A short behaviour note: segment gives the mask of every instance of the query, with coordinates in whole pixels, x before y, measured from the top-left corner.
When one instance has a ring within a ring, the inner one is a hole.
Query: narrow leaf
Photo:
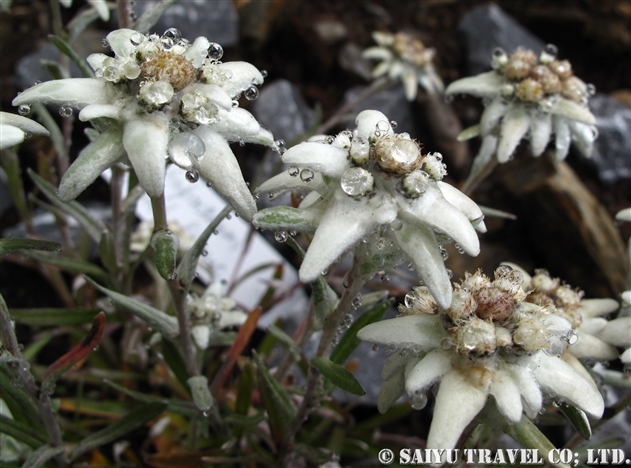
[[[44,445],[39,447],[36,451],[32,452],[21,467],[22,468],[37,468],[43,465],[48,461],[64,452],[64,447],[52,447],[49,445]]]
[[[242,415],[247,415],[249,410],[252,397],[252,393],[254,388],[254,373],[253,366],[249,360],[243,367],[240,378],[237,393],[237,397],[235,405],[235,413]]]
[[[312,365],[317,369],[335,385],[340,388],[352,394],[360,396],[365,394],[365,392],[353,374],[343,366],[321,357],[317,357],[310,361]]]
[[[179,326],[175,317],[170,316],[159,310],[137,300],[103,287],[99,285],[88,277],[84,278],[97,289],[108,296],[119,306],[130,311],[146,322],[157,331],[166,337],[173,338],[179,334]]]
[[[161,277],[166,280],[171,280],[175,278],[176,268],[177,254],[179,243],[178,237],[170,231],[160,231],[155,233],[154,233],[151,239],[151,244],[156,253],[156,267]]]
[[[358,331],[366,325],[379,321],[385,313],[393,304],[395,300],[389,300],[376,306],[358,318],[351,326],[340,340],[338,344],[331,354],[330,358],[333,363],[340,364],[344,363],[362,341],[356,336]]]
[[[185,289],[189,289],[192,282],[195,276],[198,261],[205,249],[206,244],[210,236],[221,222],[233,209],[229,204],[223,209],[207,227],[198,238],[188,252],[184,256],[179,265],[177,271],[177,276],[181,284]]]
[[[57,252],[61,251],[62,247],[61,244],[51,241],[30,239],[10,238],[0,239],[0,257],[17,251],[34,250]]]
[[[39,261],[59,268],[65,271],[77,274],[86,274],[103,281],[108,281],[108,276],[104,270],[92,263],[78,258],[67,257],[58,255],[51,255],[34,252],[28,252],[27,255],[32,258]]]
[[[222,388],[235,363],[249,342],[251,337],[255,330],[261,314],[261,308],[259,307],[251,312],[244,323],[239,330],[233,344],[229,350],[225,361],[212,383],[211,389],[212,393],[216,395],[218,391]]]
[[[163,398],[152,395],[146,393],[133,390],[106,379],[102,382],[121,392],[143,403],[167,403],[167,411],[187,416],[198,416],[199,412],[196,406],[192,403],[188,401],[178,400]]]
[[[19,422],[0,414],[0,432],[8,435],[34,448],[40,447],[42,444],[46,443],[46,438],[41,434],[28,425]]]
[[[70,309],[64,308],[42,308],[40,309],[11,309],[10,313],[12,317],[16,322],[34,326],[53,326],[76,325],[90,323],[99,310],[95,309],[79,308],[74,308]]]
[[[458,142],[459,141],[465,141],[475,137],[479,136],[481,131],[480,126],[480,124],[476,124],[463,130],[457,137]]]
[[[316,280],[311,283],[312,289],[312,299],[319,327],[321,327],[327,317],[333,312],[339,301],[338,296],[328,284],[326,280],[323,276],[319,276]]]
[[[165,410],[166,405],[162,403],[149,403],[140,406],[131,411],[119,420],[99,431],[92,433],[79,442],[69,455],[69,459],[73,460],[90,450],[114,441],[160,415]]]
[[[587,440],[591,439],[592,433],[591,426],[589,421],[586,415],[583,411],[576,407],[568,404],[562,401],[559,408],[566,417],[583,438]]]
[[[56,190],[50,183],[29,168],[28,173],[32,180],[54,205],[61,209],[65,213],[75,218],[80,225],[87,231],[93,241],[97,243],[100,242],[101,234],[106,228],[105,224],[101,221],[95,218],[81,205],[75,201],[67,203],[61,201],[57,195]]]
[[[199,375],[201,376],[196,376],[190,377],[187,381],[194,402],[197,408],[201,411],[207,411],[214,405],[214,400],[210,392],[207,377]]]
[[[72,19],[66,26],[72,43],[87,27],[87,26],[99,18],[99,13],[93,8],[89,8],[91,9],[84,10],[76,14]]]
[[[258,385],[263,404],[268,414],[268,421],[274,442],[281,442],[289,432],[296,416],[296,408],[287,391],[269,372],[266,365],[256,352],[253,352],[253,356],[257,369]]]
[[[17,383],[12,375],[7,371],[2,371],[0,374],[0,394],[9,396],[19,407],[19,408],[31,424],[31,427],[37,427],[41,424],[38,406],[35,400],[26,392],[24,388],[13,384]],[[11,411],[17,419],[15,411],[10,407]],[[5,398],[8,402],[8,398]]]
[[[42,391],[52,387],[57,379],[66,371],[87,357],[95,348],[99,344],[105,325],[106,320],[104,312],[100,312],[94,317],[92,326],[84,340],[49,366],[42,380]]]
[[[47,36],[51,42],[64,54],[68,56],[78,67],[82,74],[86,78],[94,78],[94,74],[92,70],[87,63],[65,40],[58,36],[52,35]]]

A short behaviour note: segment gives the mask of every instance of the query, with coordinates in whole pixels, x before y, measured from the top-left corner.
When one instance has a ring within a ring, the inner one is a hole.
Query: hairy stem
[[[119,28],[132,28],[132,15],[133,11],[132,6],[130,0],[117,0],[118,10],[118,14]]]

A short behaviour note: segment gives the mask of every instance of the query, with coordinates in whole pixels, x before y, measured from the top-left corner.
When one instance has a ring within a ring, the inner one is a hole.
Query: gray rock
[[[594,144],[594,149],[590,160],[596,168],[600,180],[607,183],[614,183],[622,179],[631,179],[631,110],[619,101],[604,94],[597,94],[589,101],[589,106],[596,119],[596,124],[599,134]]]
[[[15,73],[16,85],[17,89],[22,90],[32,87],[37,81],[51,81],[53,78],[41,61],[52,61],[59,62],[61,57],[59,50],[52,43],[45,43],[39,49],[32,53],[25,56],[19,60],[16,66]],[[75,78],[83,76],[77,67],[72,61],[70,64],[70,75]]]
[[[472,9],[461,19],[458,29],[463,34],[468,50],[468,74],[477,74],[489,70],[492,52],[497,47],[501,47],[508,53],[514,51],[519,45],[534,50],[537,54],[545,47],[545,43],[531,33],[498,6],[494,4],[490,4]]]
[[[253,103],[252,112],[259,122],[271,131],[276,139],[283,139],[288,145],[293,140],[307,132],[314,122],[315,114],[313,110],[308,107],[296,86],[285,80],[277,80],[262,87],[259,98]]]
[[[161,34],[169,28],[176,28],[180,30],[183,36],[191,41],[200,36],[205,36],[211,41],[219,43],[224,47],[234,46],[238,41],[238,16],[232,0],[214,0],[210,2],[203,0],[188,0],[173,5],[165,12],[150,32]],[[156,4],[157,0],[137,1],[137,13],[140,17],[147,9]]]
[[[418,133],[415,119],[412,110],[410,102],[407,101],[401,83],[397,82],[391,86],[367,98],[353,108],[353,114],[355,115],[364,110],[371,109],[378,110],[385,114],[389,119],[397,122],[396,133],[406,132],[414,136]],[[345,102],[348,102],[356,98],[367,87],[361,86],[357,86],[348,90],[345,95]],[[347,123],[350,128],[354,128],[354,116],[353,119]]]

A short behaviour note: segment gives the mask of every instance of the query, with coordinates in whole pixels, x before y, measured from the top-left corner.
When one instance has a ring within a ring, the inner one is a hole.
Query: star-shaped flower
[[[421,278],[442,306],[448,307],[451,302],[451,288],[449,276],[444,264],[441,244],[454,240],[462,250],[473,256],[479,254],[479,241],[474,229],[485,232],[482,213],[475,203],[455,188],[441,181],[446,172],[439,153],[423,155],[420,146],[405,133],[395,134],[385,115],[375,110],[362,111],[356,119],[357,129],[353,132],[346,131],[321,141],[310,141],[294,146],[282,155],[283,162],[291,166],[287,171],[272,178],[257,189],[259,193],[278,193],[298,189],[312,190],[297,208],[282,206],[265,209],[255,215],[254,224],[261,228],[315,233],[299,272],[301,282],[313,281],[341,255],[359,242],[365,241],[368,252],[364,261],[363,274],[370,277],[378,270],[398,265],[407,256],[411,258]]]
[[[375,78],[386,75],[393,80],[400,78],[403,84],[407,100],[411,101],[416,98],[419,84],[428,94],[441,94],[444,89],[443,83],[433,67],[432,60],[435,54],[435,50],[431,48],[426,48],[422,41],[409,34],[401,32],[394,34],[379,32],[373,32],[372,36],[379,46],[366,49],[361,56],[367,59],[372,59],[382,61],[374,69],[372,73]]]
[[[29,135],[33,135],[34,134],[48,136],[49,134],[48,130],[36,122],[30,119],[21,116],[3,112],[0,112],[0,149],[2,149],[10,147],[20,143]]]
[[[495,70],[471,77],[458,80],[447,86],[446,95],[469,94],[484,98],[485,108],[479,125],[466,130],[461,134],[460,139],[466,139],[479,135],[483,138],[482,145],[474,163],[477,168],[485,165],[495,153],[498,162],[503,163],[509,160],[522,138],[529,138],[531,151],[534,157],[542,154],[554,133],[556,162],[563,160],[568,153],[572,141],[585,156],[591,155],[593,143],[597,135],[594,118],[587,106],[588,97],[594,92],[592,87],[573,75],[571,64],[565,60],[556,60],[556,48],[550,45],[538,57],[533,51],[519,48],[509,57],[502,49],[496,49],[491,65]]]
[[[579,408],[592,417],[600,418],[605,408],[601,394],[593,383],[560,358],[557,353],[558,347],[573,341],[574,334],[570,322],[543,307],[524,301],[526,294],[521,287],[522,274],[506,265],[496,269],[494,281],[478,272],[465,277],[461,284],[455,286],[451,307],[444,309],[439,306],[425,287],[417,288],[407,296],[399,317],[365,326],[357,335],[362,340],[385,346],[387,351],[394,353],[385,364],[382,373],[385,382],[379,397],[379,410],[385,412],[404,392],[409,395],[413,407],[422,408],[427,400],[426,393],[433,385],[439,384],[427,445],[428,449],[454,449],[463,430],[484,407],[489,396],[493,397],[500,412],[513,424],[521,420],[523,411],[530,418],[536,417],[542,407],[544,397],[564,401]]]
[[[13,101],[14,105],[21,105],[36,101],[59,104],[63,109],[78,108],[81,121],[92,121],[101,133],[79,156],[61,180],[59,191],[61,200],[72,200],[97,178],[103,171],[119,162],[130,162],[142,186],[152,198],[163,194],[167,159],[186,170],[189,181],[196,181],[200,176],[210,181],[244,218],[249,220],[257,208],[242,175],[236,159],[229,146],[229,142],[250,142],[273,146],[273,138],[270,132],[262,128],[251,114],[238,106],[237,98],[243,93],[251,99],[258,95],[257,85],[263,84],[263,74],[247,62],[218,62],[223,52],[220,46],[200,36],[191,44],[175,29],[168,29],[163,36],[145,35],[131,29],[120,29],[110,33],[106,39],[116,55],[92,54],[87,60],[95,71],[96,78],[64,79],[42,83],[23,92]]]
[[[235,308],[236,304],[234,300],[228,297],[222,296],[222,286],[220,282],[215,282],[205,290],[202,296],[197,297],[189,296],[189,309],[192,315],[191,324],[191,334],[195,342],[200,349],[206,349],[210,344],[213,337],[219,334],[222,329],[234,326],[239,326],[243,324],[247,318],[247,314]]]

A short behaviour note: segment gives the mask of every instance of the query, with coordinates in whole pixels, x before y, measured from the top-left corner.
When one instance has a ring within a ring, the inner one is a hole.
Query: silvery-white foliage
[[[25,117],[4,112],[0,112],[0,149],[8,148],[20,143],[29,135],[40,135],[49,136],[48,130],[41,125],[34,121]]]

